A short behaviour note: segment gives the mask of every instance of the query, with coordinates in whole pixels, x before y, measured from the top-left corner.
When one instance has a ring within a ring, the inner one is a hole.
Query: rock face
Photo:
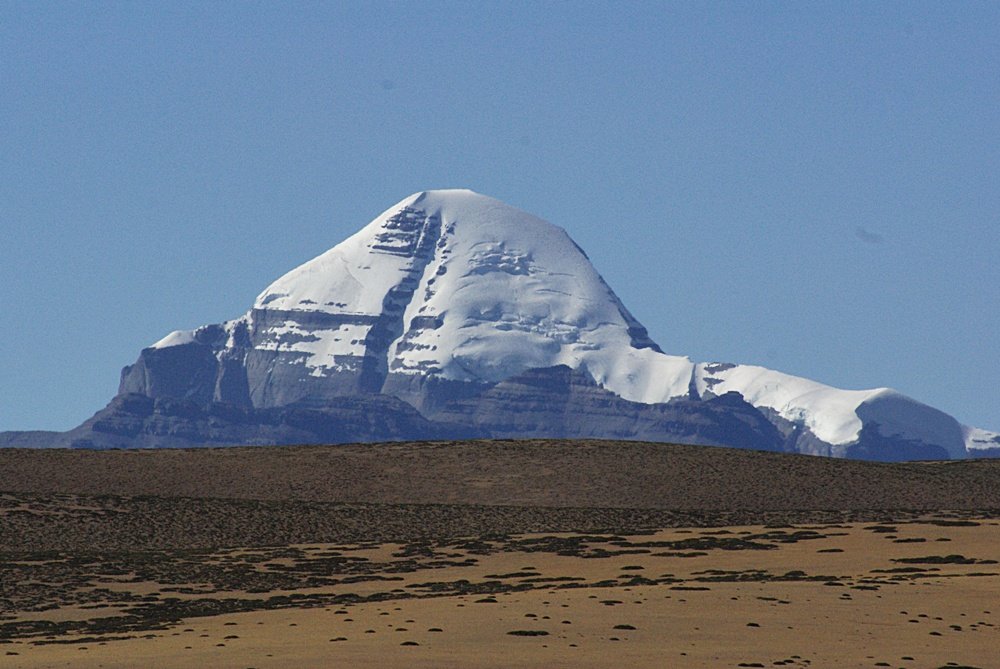
[[[625,400],[599,387],[588,375],[563,365],[544,369],[534,369],[499,383],[477,397],[450,401],[432,416],[436,419],[473,426],[484,433],[503,438],[517,438],[527,434],[544,434],[556,438],[610,438],[712,445],[727,445],[760,450],[785,450],[785,440],[776,428],[757,410],[735,392],[703,401],[684,399],[650,405]]]
[[[137,362],[123,370],[118,398],[94,418],[64,436],[31,435],[31,444],[46,442],[92,447],[367,441],[483,437],[583,437],[658,440],[879,459],[966,457],[968,447],[986,450],[1000,445],[997,434],[963,427],[951,417],[890,390],[845,391],[759,367],[721,363],[696,364],[684,357],[664,354],[616,296],[564,230],[496,200],[468,191],[428,191],[405,198],[339,245],[281,277],[262,292],[246,315],[227,322],[173,333],[141,352]]]
[[[200,403],[191,399],[178,399],[161,396],[156,398],[131,393],[117,395],[109,405],[79,427],[65,433],[52,433],[44,445],[90,449],[336,443],[351,443],[375,441],[459,439],[475,438],[483,434],[472,428],[429,421],[404,402],[388,396],[338,397],[314,407],[304,402],[282,407],[255,409],[217,402]],[[19,445],[16,439],[7,445]],[[24,446],[41,445],[25,442]]]

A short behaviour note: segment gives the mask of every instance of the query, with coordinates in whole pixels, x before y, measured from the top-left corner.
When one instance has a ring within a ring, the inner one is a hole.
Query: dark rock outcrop
[[[430,414],[434,419],[467,425],[483,431],[497,438],[522,438],[526,435],[560,438],[600,438],[657,441],[694,444],[727,445],[760,450],[781,450],[785,440],[776,428],[757,410],[735,392],[705,401],[691,400],[675,400],[668,403],[650,405],[627,401],[598,386],[588,374],[565,366],[531,370],[494,386],[477,397],[458,399],[447,403],[438,411]]]
[[[61,447],[97,449],[376,442],[382,441],[536,437],[647,440],[694,444],[729,445],[768,451],[784,450],[785,438],[761,413],[734,392],[706,400],[677,400],[663,404],[648,405],[625,400],[599,387],[588,374],[564,366],[532,370],[490,387],[457,384],[434,386],[432,395],[440,406],[426,416],[396,397],[378,394],[303,399],[281,407],[257,408],[215,401],[195,393],[180,397],[142,395],[128,392],[116,396],[109,405],[79,427],[65,433],[12,433],[4,445],[30,447]],[[192,344],[165,350],[189,349],[202,345]],[[159,356],[150,356],[154,363],[162,362]],[[186,360],[198,360],[197,353]]]
[[[134,393],[116,396],[109,405],[80,426],[66,433],[46,433],[47,438],[28,441],[13,439],[7,446],[41,446],[98,449],[121,448],[193,447],[237,445],[326,444],[408,440],[468,439],[480,436],[477,431],[461,426],[429,421],[407,404],[394,398],[378,395],[340,398],[311,404],[307,401],[279,408],[257,409],[216,402],[200,404],[192,400],[163,397],[153,398]]]

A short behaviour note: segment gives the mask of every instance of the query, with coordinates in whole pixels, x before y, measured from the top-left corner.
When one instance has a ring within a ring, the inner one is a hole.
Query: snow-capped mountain
[[[284,275],[265,289],[245,315],[222,324],[171,333],[143,351],[137,363],[123,370],[120,395],[187,402],[209,414],[221,407],[238,407],[247,412],[244,423],[258,421],[257,412],[297,407],[319,412],[348,398],[387,396],[415,408],[437,431],[464,430],[483,436],[581,436],[656,439],[770,448],[826,455],[888,459],[966,457],[971,449],[1000,449],[1000,435],[962,426],[948,415],[886,388],[856,391],[842,390],[759,367],[724,363],[698,363],[662,352],[596,271],[585,254],[562,229],[494,199],[466,190],[438,190],[414,194],[397,203],[342,243]],[[142,445],[160,444],[144,417],[135,435],[145,435]],[[512,421],[512,412],[537,419]],[[388,436],[421,438],[423,433]],[[271,433],[260,440],[281,441]]]
[[[468,191],[450,190],[415,194],[398,203],[341,244],[283,276],[262,292],[247,315],[223,325],[227,338],[226,351],[248,356],[249,398],[256,407],[345,392],[388,392],[422,404],[416,387],[432,379],[491,385],[530,369],[564,364],[574,369],[585,367],[598,383],[625,399],[649,404],[687,395],[693,367],[687,358],[664,355],[617,298],[564,230],[491,198]],[[206,331],[176,331],[152,346],[157,350],[193,341]],[[282,382],[285,367],[293,368],[297,381],[290,385]]]

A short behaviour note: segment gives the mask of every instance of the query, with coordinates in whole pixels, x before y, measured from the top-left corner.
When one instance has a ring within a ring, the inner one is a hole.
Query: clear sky
[[[427,188],[467,187],[504,200],[565,227],[665,351],[699,360],[755,363],[847,388],[890,386],[980,427],[1000,429],[1000,2],[805,3],[363,2],[352,3],[16,2],[0,3],[0,429],[69,429],[103,406],[116,392],[120,368],[169,331],[236,317],[277,276],[334,245],[406,195]]]

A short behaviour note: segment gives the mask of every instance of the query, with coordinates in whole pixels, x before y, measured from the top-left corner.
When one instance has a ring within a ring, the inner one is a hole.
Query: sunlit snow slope
[[[383,350],[389,372],[412,375],[437,375],[450,380],[497,382],[531,368],[565,364],[576,369],[584,365],[597,381],[623,397],[642,402],[660,402],[686,393],[693,366],[686,358],[662,355],[564,230],[499,201],[463,189],[418,193],[396,204],[351,238],[277,280],[260,295],[254,308],[382,318],[391,313],[394,339]],[[303,363],[318,375],[341,369],[340,359],[349,361],[374,349],[371,332],[382,323],[366,321],[311,333],[315,339],[273,345],[308,354]],[[297,331],[294,321],[273,328],[276,335]]]

